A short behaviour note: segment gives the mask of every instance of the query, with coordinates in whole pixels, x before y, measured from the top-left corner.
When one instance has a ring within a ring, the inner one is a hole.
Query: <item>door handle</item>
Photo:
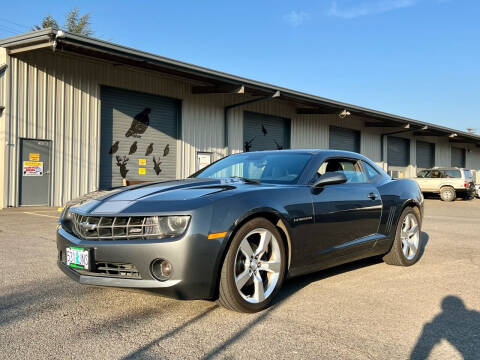
[[[376,200],[377,198],[376,194],[372,192],[368,195],[368,198],[372,200]]]

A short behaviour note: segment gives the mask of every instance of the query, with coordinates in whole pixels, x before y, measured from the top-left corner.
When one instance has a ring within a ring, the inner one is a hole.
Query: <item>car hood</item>
[[[88,194],[71,202],[67,205],[82,213],[96,214],[105,213],[132,212],[166,211],[173,210],[185,210],[196,208],[212,201],[215,195],[221,193],[238,191],[242,192],[265,187],[270,187],[273,185],[247,183],[240,179],[201,179],[193,178],[188,179],[154,183],[147,183],[133,186],[117,188],[106,191],[100,191]]]

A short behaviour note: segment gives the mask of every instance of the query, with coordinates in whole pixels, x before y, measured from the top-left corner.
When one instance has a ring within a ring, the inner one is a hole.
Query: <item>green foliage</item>
[[[78,8],[74,8],[67,13],[65,25],[63,27],[64,30],[74,33],[86,36],[90,36],[94,34],[91,28],[90,13],[87,13],[80,17],[80,12]]]
[[[60,27],[57,22],[50,14],[44,17],[41,22],[41,26],[37,25],[33,26],[32,30],[39,30],[47,28],[60,29],[77,34],[85,36],[92,36],[94,33],[91,28],[90,13],[87,13],[83,15],[80,14],[80,10],[78,8],[74,8],[66,14],[65,20],[65,24]]]

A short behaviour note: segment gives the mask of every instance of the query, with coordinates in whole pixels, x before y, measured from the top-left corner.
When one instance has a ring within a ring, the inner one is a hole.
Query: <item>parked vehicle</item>
[[[385,263],[410,267],[420,256],[420,239],[423,214],[423,196],[416,182],[408,179],[392,180],[381,168],[364,156],[352,152],[323,150],[283,150],[236,154],[223,158],[184,180],[150,183],[115,189],[82,199],[66,207],[61,216],[57,232],[58,264],[63,272],[81,284],[149,289],[165,295],[186,299],[217,299],[226,308],[243,312],[255,312],[266,308],[279,290],[285,278],[316,271],[365,257],[382,255]]]
[[[475,197],[480,198],[480,171],[473,170],[471,171],[475,186]]]
[[[436,168],[421,170],[415,179],[419,185],[423,193],[432,193],[439,194],[442,201],[454,201],[458,196],[467,199],[472,198],[475,193],[475,186],[471,171],[467,169],[451,167],[453,168]]]

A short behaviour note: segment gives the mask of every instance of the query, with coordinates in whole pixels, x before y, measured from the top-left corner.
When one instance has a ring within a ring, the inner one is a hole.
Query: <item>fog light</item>
[[[151,266],[150,266],[153,277],[160,281],[165,281],[169,279],[173,271],[173,268],[171,263],[166,260],[162,259],[154,259],[156,260],[152,261]]]

